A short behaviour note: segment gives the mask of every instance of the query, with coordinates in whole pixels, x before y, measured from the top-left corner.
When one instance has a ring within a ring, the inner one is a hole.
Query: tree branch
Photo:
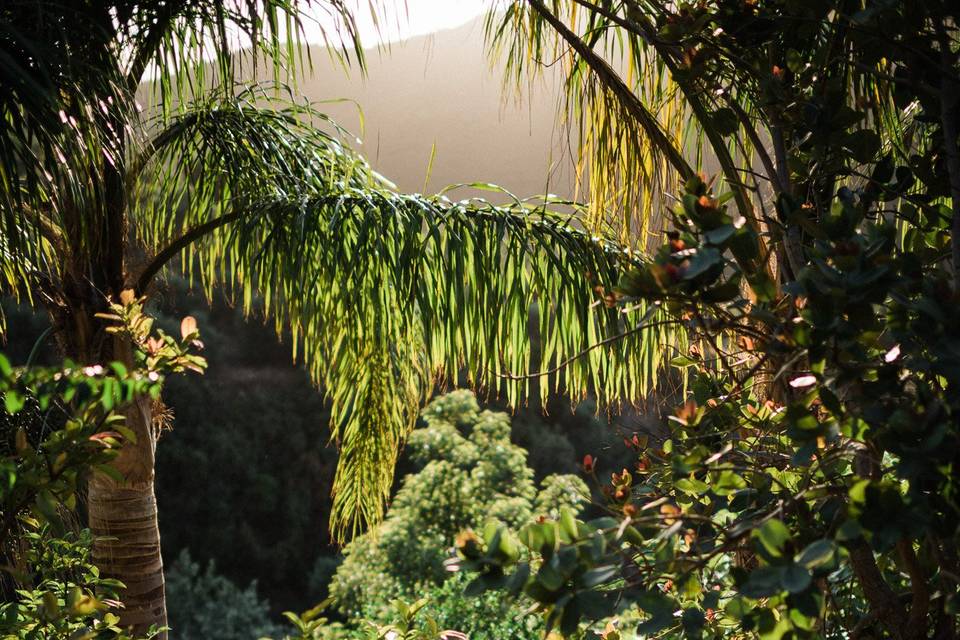
[[[901,626],[906,617],[905,611],[897,596],[887,583],[877,565],[872,551],[867,543],[861,539],[848,549],[852,567],[863,590],[864,595],[869,605],[870,611],[868,618],[880,621],[891,636],[897,640],[902,640]]]
[[[910,579],[912,594],[909,615],[904,626],[904,638],[919,640],[927,637],[927,617],[930,601],[930,595],[927,577],[914,551],[912,540],[905,538],[897,542],[897,549],[902,565]]]
[[[733,191],[738,210],[757,237],[757,254],[762,257],[768,254],[762,236],[762,230],[751,203],[737,174],[735,165],[723,139],[710,124],[709,114],[698,94],[698,90],[678,72],[678,68],[667,47],[657,39],[654,30],[634,21],[611,17],[610,11],[600,14],[632,32],[640,34],[658,53],[692,109],[709,141],[720,164],[727,182]],[[528,0],[529,4],[577,51],[601,80],[621,101],[628,110],[639,122],[653,142],[667,157],[683,176],[686,181],[696,174],[677,149],[671,144],[655,119],[613,69],[538,0]],[[744,258],[744,254],[735,256],[746,271],[764,270],[773,284],[779,283],[765,257],[762,264]],[[591,3],[576,1],[584,7]]]
[[[951,193],[952,213],[953,217],[951,238],[952,256],[955,283],[960,283],[960,152],[957,145],[958,132],[956,124],[956,111],[960,97],[960,84],[948,74],[943,74],[940,92],[941,120]],[[937,24],[937,34],[940,45],[942,65],[951,70],[957,60],[951,49],[950,40],[942,24]]]

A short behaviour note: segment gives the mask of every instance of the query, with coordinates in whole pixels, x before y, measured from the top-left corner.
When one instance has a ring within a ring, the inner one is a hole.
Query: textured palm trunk
[[[94,545],[94,562],[104,575],[118,579],[126,585],[121,595],[124,607],[120,616],[121,626],[133,626],[135,634],[141,634],[151,626],[165,627],[166,619],[163,567],[160,552],[160,542],[153,482],[141,487],[120,486],[108,480],[92,483],[89,490],[90,510],[90,526],[95,535],[100,537]]]
[[[154,490],[154,460],[155,438],[153,433],[151,402],[149,398],[140,398],[126,410],[127,424],[137,434],[137,442],[125,444],[115,465],[125,478],[119,481],[99,472],[90,480],[88,490],[89,525],[96,538],[93,551],[94,562],[105,576],[118,579],[127,587],[120,594],[124,606],[120,615],[122,626],[132,626],[137,633],[144,633],[152,624],[162,628],[167,622],[157,506]]]

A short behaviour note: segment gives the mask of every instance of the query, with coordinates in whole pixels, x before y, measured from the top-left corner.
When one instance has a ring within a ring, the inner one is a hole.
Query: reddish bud
[[[596,467],[598,461],[593,456],[588,453],[587,455],[583,456],[583,470],[589,473],[593,473],[593,471]]]
[[[586,473],[592,473],[595,468],[595,460],[591,454],[586,454],[583,459],[582,465],[583,469]]]

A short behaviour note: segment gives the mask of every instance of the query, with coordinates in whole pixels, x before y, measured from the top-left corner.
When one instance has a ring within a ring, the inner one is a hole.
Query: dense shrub
[[[136,348],[132,363],[103,366],[80,366],[69,361],[55,367],[12,367],[6,357],[0,354],[0,395],[4,399],[0,423],[0,634],[5,638],[89,638],[125,640],[129,637],[119,618],[124,584],[101,575],[93,556],[94,539],[89,529],[79,528],[76,509],[86,481],[95,469],[115,477],[120,473],[113,466],[120,449],[136,437],[126,425],[122,408],[136,398],[158,398],[165,373],[202,369],[206,362],[192,353],[198,336],[193,320],[184,323],[180,339],[152,330],[152,322],[142,312],[142,302],[129,295],[120,303],[109,305],[108,332],[125,334]],[[153,628],[146,635],[163,631]]]
[[[584,483],[574,476],[550,475],[537,487],[524,450],[510,442],[510,421],[506,414],[481,411],[472,392],[457,391],[435,399],[422,413],[426,426],[414,431],[407,446],[410,458],[421,468],[404,478],[383,523],[350,543],[344,550],[346,559],[338,569],[330,588],[338,608],[355,621],[365,619],[386,624],[393,618],[393,599],[414,600],[426,594],[424,613],[451,628],[482,637],[496,628],[505,633],[525,633],[537,625],[524,619],[517,608],[506,609],[496,597],[468,603],[457,587],[443,583],[450,574],[444,565],[456,533],[465,527],[478,527],[489,521],[518,527],[540,516],[555,517],[562,505],[576,506],[589,494]]]
[[[713,147],[723,165],[725,145],[758,138],[754,126],[773,137],[774,159],[758,149],[774,193],[757,184],[758,204],[769,212],[758,225],[734,167],[722,188],[704,176],[688,174],[669,214],[668,234],[655,254],[630,266],[606,289],[610,306],[653,303],[662,313],[655,321],[677,325],[690,337],[690,349],[671,362],[689,376],[689,397],[673,409],[664,438],[640,444],[634,464],[608,477],[596,477],[608,516],[583,522],[568,512],[555,520],[460,537],[459,554],[474,577],[467,591],[501,590],[535,599],[549,627],[574,637],[618,614],[622,627],[602,631],[607,639],[630,635],[681,638],[840,638],[955,639],[960,606],[960,504],[957,499],[960,461],[960,197],[960,77],[955,4],[784,2],[639,3],[614,25],[629,37],[651,44],[681,88],[703,131],[723,142]],[[703,101],[729,105],[707,115]],[[597,8],[590,24],[610,17]]]

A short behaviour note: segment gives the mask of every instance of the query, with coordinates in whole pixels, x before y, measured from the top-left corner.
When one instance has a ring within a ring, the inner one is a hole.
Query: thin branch
[[[607,338],[589,346],[548,370],[530,374],[494,373],[497,378],[515,381],[531,380],[558,373],[577,360],[587,355],[596,349],[619,341],[643,330],[673,324],[679,324],[680,320],[671,319],[654,322],[643,322],[626,331]],[[653,306],[644,317],[648,317],[659,307]]]

